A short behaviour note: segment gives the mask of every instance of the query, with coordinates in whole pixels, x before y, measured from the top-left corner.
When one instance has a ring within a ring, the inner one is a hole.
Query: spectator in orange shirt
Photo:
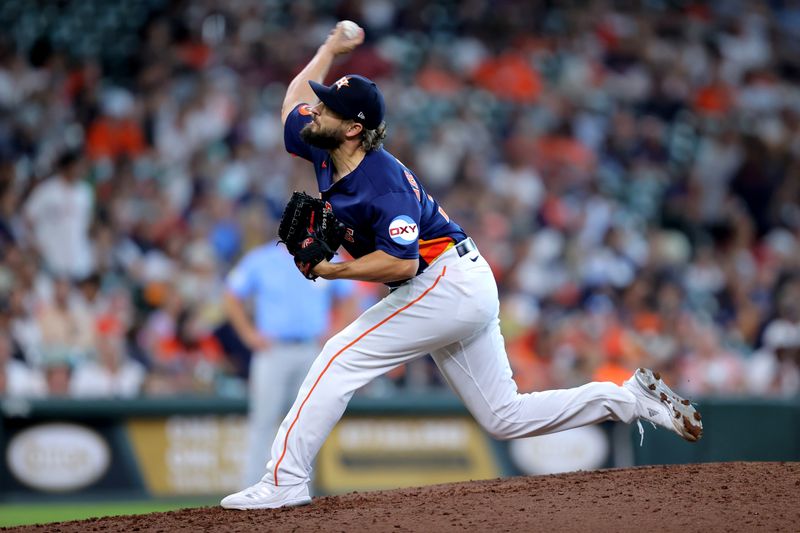
[[[696,92],[694,100],[694,107],[700,114],[709,115],[722,116],[729,112],[732,108],[734,103],[734,97],[733,90],[721,78],[718,72],[714,76],[710,83],[702,87]]]
[[[115,160],[123,156],[133,158],[142,154],[145,150],[145,143],[142,128],[135,116],[135,103],[132,95],[123,89],[116,88],[110,90],[104,95],[102,104],[103,112],[90,126],[87,137],[87,152],[90,158],[95,161],[105,159]]]
[[[636,365],[629,364],[630,359],[634,358],[635,352],[628,336],[623,328],[616,326],[609,329],[606,333],[603,339],[603,344],[605,355],[605,359],[595,371],[592,377],[592,381],[609,381],[621,386],[624,381],[628,379]]]
[[[499,98],[521,104],[532,103],[538,100],[542,89],[542,82],[538,73],[522,55],[511,50],[496,57],[488,59],[477,68],[473,76],[476,84],[492,92]]]
[[[223,350],[213,333],[201,323],[201,319],[190,309],[184,309],[178,314],[173,335],[162,339],[155,348],[155,373],[170,380],[175,388],[170,392],[197,392],[213,390],[214,378],[222,372],[225,365]]]
[[[440,95],[446,97],[452,97],[463,89],[463,84],[454,73],[444,58],[437,54],[432,53],[416,75],[416,84],[424,90],[430,93]]]

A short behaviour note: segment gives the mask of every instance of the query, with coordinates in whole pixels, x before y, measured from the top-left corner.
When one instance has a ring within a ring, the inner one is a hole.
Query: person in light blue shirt
[[[332,331],[331,317],[335,314],[347,320],[355,316],[357,309],[353,282],[341,280],[310,283],[298,272],[293,259],[284,246],[277,246],[274,241],[253,249],[238,262],[226,278],[225,307],[231,323],[242,340],[253,352],[250,370],[249,389],[249,429],[245,479],[249,485],[259,480],[269,455],[269,444],[315,357],[319,352],[322,343]],[[246,307],[249,301],[252,305],[252,318]],[[340,307],[334,314],[334,305]]]

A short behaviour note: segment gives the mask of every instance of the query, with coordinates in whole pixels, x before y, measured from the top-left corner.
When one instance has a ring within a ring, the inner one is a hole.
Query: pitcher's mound
[[[276,510],[234,511],[211,507],[145,515],[105,518],[19,528],[24,531],[86,532],[91,531],[149,532],[204,531],[227,532],[282,531],[402,532],[407,531],[507,531],[516,533],[536,531],[637,532],[673,531],[688,532],[733,531],[800,531],[800,463],[743,463],[739,462],[645,467],[438,485],[428,487],[315,498],[310,506]]]

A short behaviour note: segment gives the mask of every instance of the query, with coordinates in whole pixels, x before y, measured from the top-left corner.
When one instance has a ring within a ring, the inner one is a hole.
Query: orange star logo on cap
[[[336,81],[335,84],[338,92],[342,87],[346,87],[349,86],[349,78],[345,76]]]

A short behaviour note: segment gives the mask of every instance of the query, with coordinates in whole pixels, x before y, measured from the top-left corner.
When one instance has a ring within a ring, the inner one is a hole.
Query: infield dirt
[[[521,477],[315,498],[310,506],[275,510],[233,511],[213,507],[134,516],[112,517],[17,528],[13,531],[70,533],[75,532],[249,532],[253,531],[298,532],[327,531],[358,532],[460,531],[525,532],[583,531],[634,532],[800,531],[800,462],[752,463],[734,462],[643,467],[543,476]]]

